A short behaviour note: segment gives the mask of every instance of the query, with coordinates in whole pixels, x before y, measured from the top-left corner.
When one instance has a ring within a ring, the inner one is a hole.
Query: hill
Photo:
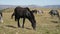
[[[42,7],[46,8],[55,8],[60,9],[60,5],[49,5],[45,6]]]
[[[17,6],[25,7],[34,8],[55,8],[60,9],[60,5],[50,5],[44,6],[32,5],[0,5],[0,10],[8,8],[15,8]]]

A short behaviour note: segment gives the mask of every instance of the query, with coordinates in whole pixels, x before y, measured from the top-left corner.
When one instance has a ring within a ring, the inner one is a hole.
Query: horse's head
[[[31,15],[29,19],[31,21],[33,29],[35,30],[36,28],[36,22],[34,14],[33,14],[31,10],[30,13]]]

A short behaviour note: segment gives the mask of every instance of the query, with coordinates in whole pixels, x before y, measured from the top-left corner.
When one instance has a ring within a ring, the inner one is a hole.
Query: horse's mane
[[[27,7],[24,8],[27,9],[29,11],[31,10]]]

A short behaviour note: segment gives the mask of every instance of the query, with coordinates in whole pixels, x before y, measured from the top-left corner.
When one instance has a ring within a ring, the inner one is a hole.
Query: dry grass
[[[35,31],[32,29],[31,24],[26,18],[25,23],[25,28],[24,29],[22,28],[18,28],[17,26],[17,22],[15,22],[13,18],[12,20],[11,17],[12,12],[4,12],[3,14],[3,18],[4,22],[2,23],[0,23],[0,34],[60,34],[60,21],[57,17],[51,18],[51,16],[47,13],[51,10],[49,9],[40,9],[44,11],[44,12],[41,17],[41,15],[34,14],[36,19],[36,23],[37,21],[36,25],[37,23],[36,31]],[[20,24],[22,24],[22,18],[20,21]],[[57,22],[59,23],[54,23]],[[39,8],[38,10],[40,10]],[[60,11],[59,9],[58,12],[59,11]],[[60,12],[59,12],[59,13],[60,13]]]

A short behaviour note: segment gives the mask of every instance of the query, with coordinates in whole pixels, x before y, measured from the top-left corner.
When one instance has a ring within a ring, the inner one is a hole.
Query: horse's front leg
[[[18,27],[21,27],[19,22],[19,18],[17,21],[18,21],[18,25],[17,23]]]
[[[22,28],[24,28],[25,18],[23,18],[23,21]]]

